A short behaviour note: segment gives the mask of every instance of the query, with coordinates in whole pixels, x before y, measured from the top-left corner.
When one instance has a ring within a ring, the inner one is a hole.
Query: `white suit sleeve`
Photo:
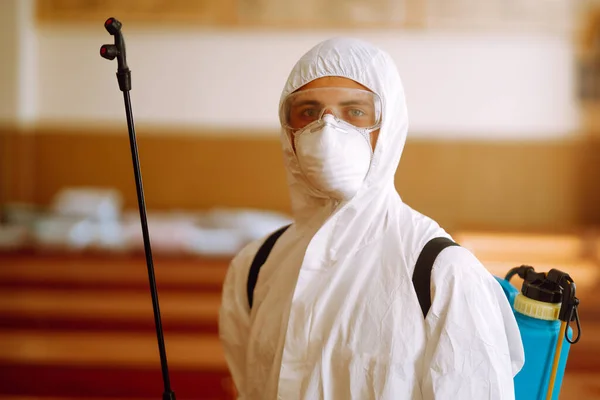
[[[421,384],[423,400],[445,399],[514,400],[514,377],[522,367],[524,360],[522,343],[517,324],[509,304],[498,282],[469,251],[463,248],[454,247],[447,249],[440,254],[432,270],[432,305],[426,320],[427,338],[423,368],[424,372]]]
[[[225,359],[238,394],[238,398],[244,398],[245,387],[247,342],[250,330],[250,311],[247,298],[247,292],[246,288],[249,268],[255,253],[260,245],[256,243],[252,243],[242,250],[230,263],[223,286],[219,318],[219,336],[224,352]]]

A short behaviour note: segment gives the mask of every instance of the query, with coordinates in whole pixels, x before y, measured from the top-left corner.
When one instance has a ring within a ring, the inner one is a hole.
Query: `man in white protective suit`
[[[394,187],[394,178],[407,136],[408,118],[402,82],[392,58],[385,52],[361,40],[338,38],[320,43],[303,56],[294,67],[282,92],[280,106],[281,140],[293,211],[293,224],[277,239],[259,273],[250,307],[248,285],[250,267],[264,239],[249,244],[232,261],[224,283],[219,324],[220,335],[229,369],[240,399],[367,400],[373,399],[446,400],[514,399],[513,378],[525,362],[517,323],[499,283],[470,252],[459,246],[446,247],[435,259],[430,276],[431,303],[425,315],[412,282],[416,261],[430,239],[451,237],[434,221],[405,205]]]

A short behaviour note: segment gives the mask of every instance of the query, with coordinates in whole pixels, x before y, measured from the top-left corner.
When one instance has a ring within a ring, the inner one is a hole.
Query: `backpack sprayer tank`
[[[547,274],[535,272],[534,267],[522,266],[510,270],[504,279],[496,278],[502,286],[515,315],[522,339],[525,355],[525,364],[514,380],[516,400],[558,400],[571,343],[576,344],[580,338],[580,327],[578,313],[579,300],[575,295],[575,284],[569,275],[556,269],[550,270]],[[519,275],[524,281],[520,291],[509,282],[514,275]],[[573,339],[573,331],[569,325],[570,321],[576,321],[578,331],[577,338]]]

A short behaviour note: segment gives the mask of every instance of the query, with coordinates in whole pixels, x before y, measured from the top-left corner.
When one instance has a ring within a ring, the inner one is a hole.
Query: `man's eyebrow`
[[[292,106],[293,107],[298,107],[306,105],[321,105],[322,103],[316,100],[306,99],[308,100],[301,100],[293,103]]]
[[[372,102],[365,100],[350,100],[342,102],[339,104],[343,106],[356,105],[372,105]]]

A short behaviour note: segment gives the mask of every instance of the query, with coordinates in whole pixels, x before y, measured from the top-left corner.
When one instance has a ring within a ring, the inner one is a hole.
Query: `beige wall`
[[[174,124],[194,127],[196,133],[210,133],[205,127],[233,129],[239,132],[268,136],[276,134],[278,123],[277,110],[280,93],[293,65],[305,51],[327,37],[346,34],[367,39],[387,50],[397,63],[406,90],[412,137],[422,139],[511,140],[542,140],[577,136],[579,121],[570,38],[555,34],[518,32],[512,33],[401,31],[316,31],[312,32],[214,31],[170,28],[151,30],[124,26],[133,81],[132,100],[136,121],[147,124]],[[122,97],[115,78],[116,63],[101,59],[98,54],[99,46],[112,40],[100,26],[70,27],[42,26],[39,30],[39,120],[62,123],[66,121],[109,123],[122,123],[124,116]],[[55,56],[63,49],[70,49],[64,57]]]

